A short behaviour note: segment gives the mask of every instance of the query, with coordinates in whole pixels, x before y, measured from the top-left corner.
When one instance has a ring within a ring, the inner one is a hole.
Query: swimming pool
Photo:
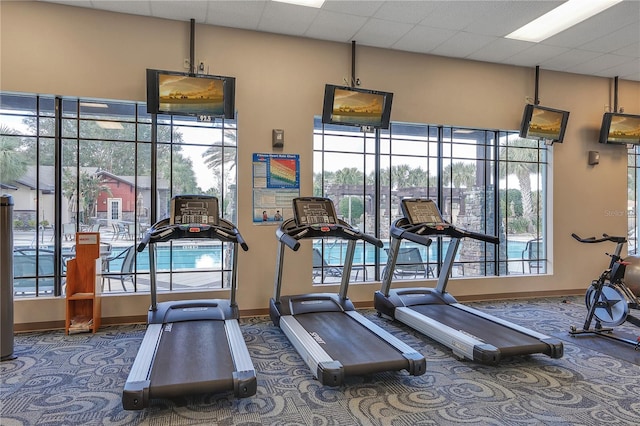
[[[204,269],[213,270],[222,268],[224,260],[222,244],[208,244],[207,245],[161,246],[156,247],[157,263],[157,269],[164,272],[171,271]],[[324,249],[324,256],[327,263],[331,265],[341,265],[344,261],[347,245],[347,241],[326,241]],[[358,243],[356,247],[354,258],[354,264],[365,264],[370,265],[375,263],[375,247]],[[437,263],[437,250],[435,241],[431,247],[405,242],[401,247],[417,247],[426,263]],[[526,245],[526,241],[509,240],[508,245],[507,260],[521,260],[523,251]],[[140,272],[149,271],[149,257],[148,252],[146,248],[143,252],[137,253],[136,268]],[[110,271],[117,271],[121,269],[122,259],[116,259],[109,264]],[[388,246],[386,242],[384,248],[380,250],[380,263],[384,265],[387,261],[387,251]],[[445,256],[449,241],[443,241],[442,246],[442,256]],[[113,251],[112,258],[127,248],[117,249]],[[313,243],[314,248],[321,249],[320,241]]]
[[[157,270],[163,272],[185,270],[218,270],[222,268],[223,262],[223,249],[221,244],[206,244],[208,245],[156,246],[156,264]],[[149,253],[147,248],[142,252],[138,252],[136,258],[136,270],[141,272],[145,271],[149,271]],[[119,271],[122,266],[122,259],[114,259],[109,264],[109,271]],[[115,257],[127,248],[114,248],[111,257]]]

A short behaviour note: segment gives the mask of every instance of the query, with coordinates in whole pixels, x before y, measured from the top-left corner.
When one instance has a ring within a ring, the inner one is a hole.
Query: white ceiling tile
[[[629,79],[640,81],[638,67],[640,59],[640,0],[626,0],[595,16],[538,44],[530,44],[501,38],[506,34],[564,2],[564,0],[372,0],[327,0],[320,9],[304,7],[265,0],[92,0],[41,0],[53,3],[184,21],[194,18],[199,23],[300,36],[341,42],[352,40],[364,45],[453,57],[465,57],[475,60],[525,66],[543,65],[551,69],[608,77],[616,73]],[[600,62],[598,53],[614,56]]]
[[[308,30],[306,31],[305,36],[312,38],[344,42],[351,41],[357,32],[367,21],[366,17],[341,14],[333,12],[321,10],[317,17],[311,24]]]
[[[448,39],[431,51],[432,53],[438,55],[463,58],[468,56],[477,50],[496,40],[496,37],[487,36],[462,32],[458,32],[452,37]]]
[[[123,13],[140,15],[151,16],[151,9],[149,1],[141,0],[133,1],[111,0],[94,0],[90,2],[94,8],[104,10]]]
[[[463,29],[468,32],[486,35],[504,36],[553,9],[562,3],[562,1],[519,1],[507,0],[505,1],[483,1],[478,3],[471,13],[471,22]]]
[[[580,47],[584,48],[584,45],[597,39],[605,37],[623,27],[633,24],[639,29],[638,23],[640,19],[640,1],[634,0],[630,1],[625,1],[598,14],[546,40],[545,43],[551,45],[567,47]],[[640,32],[635,38],[640,37]]]
[[[609,54],[603,54],[588,61],[582,63],[574,67],[570,67],[565,70],[569,72],[597,75],[595,74],[624,64],[630,61],[628,57]]]
[[[581,45],[580,49],[590,50],[604,53],[611,52],[614,47],[614,51],[622,49],[628,46],[640,43],[640,27],[634,24],[630,24],[600,38],[595,39]]]
[[[277,2],[268,2],[265,7],[260,21],[258,26],[258,30],[268,32],[302,36],[310,26],[313,21],[319,13],[319,9]]]
[[[435,1],[387,1],[377,10],[374,16],[379,19],[400,22],[415,24],[420,22],[434,10],[439,2]]]
[[[351,0],[326,0],[321,9],[327,11],[346,14],[355,16],[372,17],[376,12],[386,1],[373,1]]]
[[[215,1],[210,3],[207,13],[207,24],[214,25],[225,26],[235,28],[257,30],[266,2],[264,1]]]
[[[634,58],[640,58],[640,41],[634,43],[620,49],[616,50],[615,50],[611,53],[618,55],[624,56],[628,56]]]
[[[502,38],[497,38],[484,46],[476,50],[466,57],[470,59],[487,62],[494,62],[499,63],[506,59],[519,53],[531,47],[534,43],[517,40]]]
[[[603,53],[578,49],[571,49],[553,58],[543,61],[539,64],[542,68],[560,71],[564,71],[570,68],[574,68],[581,64],[594,59],[602,55]]]
[[[612,67],[601,71],[595,72],[591,75],[596,75],[598,76],[612,78],[617,76],[621,79],[626,80],[640,80],[640,59],[636,59],[629,62]]]
[[[192,18],[198,23],[205,23],[207,19],[207,10],[209,6],[208,2],[193,0],[183,0],[178,3],[169,1],[154,1],[150,2],[150,7],[152,16],[160,17],[171,16],[176,20],[190,21]]]
[[[413,25],[405,23],[398,23],[371,18],[362,27],[354,36],[354,39],[360,44],[371,46],[384,47],[388,48],[396,42],[409,31],[413,28]]]
[[[395,43],[391,47],[395,49],[407,51],[426,53],[430,52],[442,43],[456,34],[456,32],[451,30],[428,27],[420,25],[417,25],[408,32]]]
[[[504,59],[504,63],[521,66],[531,67],[538,65],[548,59],[556,57],[570,50],[566,48],[554,46],[549,46],[541,44],[533,44],[532,46],[510,57]]]

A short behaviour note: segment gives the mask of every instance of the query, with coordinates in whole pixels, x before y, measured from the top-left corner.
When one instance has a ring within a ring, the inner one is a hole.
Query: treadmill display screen
[[[296,223],[298,226],[324,224],[336,224],[337,222],[335,208],[332,201],[326,198],[295,198],[293,202]]]
[[[218,204],[218,198],[211,196],[206,196],[187,195],[183,196],[176,196],[171,199],[171,209],[170,224],[198,224],[217,225],[219,217]]]
[[[401,203],[403,213],[411,224],[419,224],[423,223],[428,224],[434,224],[445,223],[436,204],[433,200],[427,199],[404,199]]]

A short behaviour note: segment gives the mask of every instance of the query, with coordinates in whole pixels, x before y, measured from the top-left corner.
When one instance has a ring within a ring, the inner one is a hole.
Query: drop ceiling
[[[542,69],[628,80],[640,81],[640,0],[626,0],[595,16],[539,43],[526,42],[506,39],[505,35],[563,3],[562,1],[520,0],[498,1],[429,1],[348,1],[328,0],[318,9],[265,0],[246,0],[224,1],[215,0],[151,1],[85,0],[59,1],[44,0],[50,2],[115,12],[184,21],[194,19],[197,24],[205,24],[347,43],[354,41],[360,45],[526,67],[538,66]]]

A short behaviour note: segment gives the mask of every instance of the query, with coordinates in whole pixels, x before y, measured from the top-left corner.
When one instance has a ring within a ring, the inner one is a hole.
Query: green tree
[[[85,223],[88,218],[96,216],[97,200],[102,193],[107,193],[110,197],[112,194],[108,185],[106,185],[101,176],[89,173],[85,171],[81,171],[79,177],[79,191],[76,191],[76,185],[77,181],[75,173],[73,169],[65,168],[63,171],[63,177],[62,188],[64,197],[72,204],[74,195],[80,194],[77,201],[79,205],[79,210],[82,215],[81,217]]]
[[[357,168],[353,167],[349,168],[344,168],[339,170],[335,172],[335,184],[342,185],[354,185],[363,184],[364,173]]]
[[[500,150],[500,175],[505,177],[511,174],[516,176],[520,188],[522,200],[523,217],[529,222],[528,231],[532,231],[533,224],[537,221],[537,212],[533,212],[533,197],[531,185],[531,174],[538,173],[538,158],[537,149],[539,141],[518,138],[507,141],[506,145],[502,146]]]
[[[429,172],[424,170],[420,167],[410,169],[407,175],[407,180],[408,186],[415,187],[428,187],[430,182]]]
[[[3,124],[0,127],[0,182],[9,184],[20,178],[26,173],[29,159],[29,156],[25,153],[21,147],[22,143],[18,135],[17,131]]]
[[[361,197],[357,196],[345,196],[340,200],[339,205],[339,210],[341,215],[349,221],[351,225],[355,225],[357,221],[362,215],[364,212],[364,205]]]
[[[115,129],[101,127],[98,121],[81,121],[80,126],[80,134],[78,138],[77,122],[73,120],[62,120],[62,164],[67,167],[93,167],[120,176],[149,175],[151,167],[150,143],[137,144],[138,154],[136,164],[136,144],[130,141],[151,141],[151,125],[141,125],[137,127],[132,123],[121,122],[122,128]],[[158,174],[161,179],[171,180],[171,163],[168,159],[173,155],[173,164],[193,166],[182,153],[182,144],[184,140],[182,133],[176,130],[176,126],[158,125],[157,143]],[[25,152],[34,159],[38,150],[41,165],[54,166],[54,143],[41,143],[39,147],[35,138],[25,138],[24,145]],[[29,129],[30,134],[37,134],[45,138],[53,138],[55,132],[53,120],[42,120],[37,128],[36,117],[27,117],[23,121]],[[182,170],[173,175],[174,185],[180,188],[192,188],[196,186],[193,173],[186,173]],[[117,120],[119,117],[97,117],[102,121],[110,119]]]
[[[474,186],[476,179],[476,167],[473,163],[461,161],[446,165],[443,171],[443,185],[446,186],[450,185],[455,188],[470,188]]]
[[[212,170],[213,176],[215,181],[214,185],[215,191],[220,195],[223,191],[222,185],[223,179],[223,175],[230,173],[235,169],[237,160],[237,131],[227,130],[222,133],[220,138],[211,145],[202,155],[205,165]]]

